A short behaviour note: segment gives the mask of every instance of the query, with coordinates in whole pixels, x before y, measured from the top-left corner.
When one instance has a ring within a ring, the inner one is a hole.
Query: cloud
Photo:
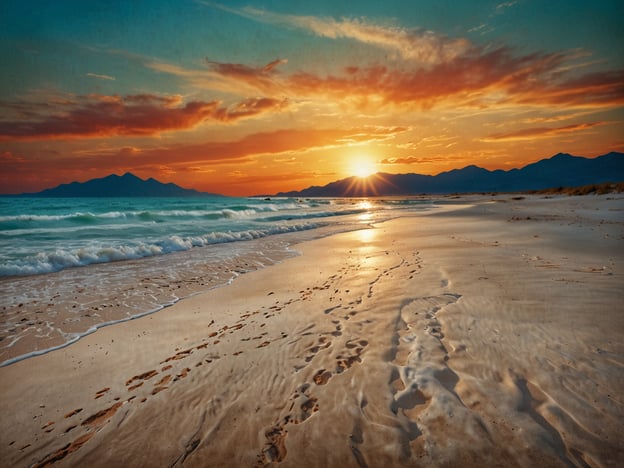
[[[480,141],[489,142],[530,140],[554,137],[563,134],[583,131],[598,126],[606,124],[608,122],[592,122],[588,123],[575,124],[559,127],[538,127],[528,128],[512,132],[494,134],[480,139]]]
[[[432,64],[447,61],[467,51],[471,46],[470,42],[463,38],[455,39],[426,30],[418,29],[409,29],[391,25],[380,25],[369,22],[365,19],[351,18],[336,19],[329,17],[324,17],[282,14],[252,7],[232,8],[223,5],[207,2],[199,2],[256,21],[276,25],[301,29],[308,31],[318,36],[333,39],[344,38],[379,47],[387,50],[396,52],[402,58],[416,61],[425,64]]]
[[[27,160],[21,156],[17,155],[10,151],[5,151],[1,153],[0,154],[0,161],[4,162],[5,163],[23,163],[27,162]]]
[[[443,161],[447,161],[449,158],[441,157],[423,157],[407,156],[409,157],[399,158],[395,157],[385,158],[379,161],[379,164],[386,165],[401,165],[422,164],[433,163]]]
[[[235,121],[240,119],[274,111],[279,112],[288,106],[288,100],[284,99],[262,98],[250,98],[242,101],[229,108],[222,108],[217,111],[215,116],[218,120],[227,121]]]
[[[344,102],[403,105],[407,104],[430,108],[437,105],[466,106],[481,108],[526,104],[544,107],[554,105],[571,107],[616,107],[624,104],[624,71],[617,71],[589,74],[579,77],[564,77],[557,68],[569,58],[565,53],[538,53],[516,56],[510,48],[500,47],[492,50],[474,50],[470,53],[428,68],[391,68],[383,66],[350,67],[341,75],[329,75],[324,77],[308,72],[300,72],[287,78],[288,87],[301,96],[319,96],[330,97]]]
[[[218,109],[218,102],[190,102],[180,107],[171,107],[172,99],[149,95],[114,96],[90,95],[82,97],[77,104],[64,112],[60,112],[49,115],[39,115],[37,119],[17,121],[0,122],[0,139],[42,139],[103,137],[121,135],[153,135],[165,131],[192,128],[213,115]]]
[[[480,31],[486,27],[487,25],[483,23],[475,27],[468,29],[468,32],[476,32]]]
[[[555,115],[545,116],[539,116],[527,117],[520,120],[520,123],[525,124],[551,123],[564,121],[581,117],[594,113],[590,110],[589,112],[585,112],[567,113]]]
[[[278,183],[282,183],[289,182],[314,179],[320,177],[327,177],[336,176],[336,173],[332,172],[326,172],[322,173],[315,171],[300,171],[283,173],[279,173],[263,175],[254,175],[247,174],[241,171],[232,171],[229,175],[233,177],[228,183],[232,185],[239,185],[248,186],[253,184],[262,187],[273,186]]]
[[[399,134],[409,131],[412,128],[403,126],[377,126],[367,125],[358,129],[352,133],[347,134],[339,140],[342,143],[366,143],[379,142],[394,139]]]
[[[496,10],[498,11],[502,11],[513,6],[517,3],[517,0],[513,0],[513,1],[504,2],[496,5]]]
[[[307,73],[300,73],[293,76],[291,80],[293,85],[305,92],[324,92],[330,94],[342,94],[348,91],[354,94],[365,93],[375,94],[387,103],[417,103],[430,106],[448,97],[465,96],[466,100],[475,98],[475,92],[484,92],[495,86],[501,88],[509,88],[524,77],[546,66],[546,62],[560,63],[561,58],[557,56],[532,56],[515,58],[503,47],[483,54],[475,53],[426,69],[407,70],[377,66],[359,69],[347,76],[330,76],[323,78]]]
[[[262,69],[262,71],[266,73],[270,72],[276,67],[279,65],[288,63],[288,59],[277,59],[265,65]]]
[[[87,150],[80,150],[71,154],[42,157],[42,154],[33,153],[29,159],[19,158],[8,152],[2,155],[2,172],[25,174],[96,171],[101,174],[137,169],[158,167],[164,165],[179,170],[190,167],[201,168],[205,171],[211,167],[234,163],[238,165],[251,162],[261,155],[286,156],[290,157],[314,150],[341,147],[347,145],[341,141],[355,134],[365,133],[363,128],[354,128],[342,129],[285,129],[251,134],[239,139],[224,141],[213,141],[196,144],[174,144],[159,146],[138,148],[130,146],[92,148]],[[389,135],[398,130],[389,126],[385,133]],[[377,129],[378,136],[384,132],[383,127]]]
[[[471,107],[479,109],[528,105],[543,107],[596,108],[612,108],[624,105],[624,69],[579,75],[579,69],[588,63],[579,64],[578,60],[586,56],[586,52],[577,50],[550,53],[546,52],[519,53],[517,49],[505,46],[481,46],[473,45],[455,48],[453,53],[444,52],[445,47],[434,43],[442,41],[441,36],[427,32],[419,44],[429,41],[427,49],[433,55],[422,63],[417,60],[389,61],[384,65],[377,64],[359,65],[346,63],[340,72],[322,75],[308,69],[287,73],[281,66],[288,60],[277,59],[260,66],[241,63],[221,62],[205,59],[206,69],[188,69],[175,65],[158,62],[147,62],[148,67],[180,77],[202,90],[215,90],[245,97],[260,95],[276,98],[288,98],[290,102],[334,104],[362,109],[386,105],[417,106],[428,109],[439,105]],[[393,28],[365,24],[360,20],[326,21],[322,18],[296,17],[298,23],[307,24],[315,31],[328,37],[343,37],[339,31],[356,31],[384,29],[385,33],[374,37],[394,37],[409,42],[410,33]],[[281,24],[289,16],[250,9],[230,9],[219,6],[228,11],[276,21]],[[388,39],[399,50],[398,39],[393,42]]]
[[[61,113],[57,107],[42,103],[0,103],[0,108],[6,105],[21,109],[22,119],[0,122],[0,140],[26,140],[80,138],[95,138],[115,136],[148,136],[170,131],[192,129],[207,120],[229,122],[260,115],[264,113],[280,111],[288,105],[287,101],[268,98],[258,98],[248,99],[228,107],[223,107],[219,101],[191,101],[183,104],[180,96],[164,96],[145,94],[124,96],[112,95],[95,95],[83,96],[67,104]],[[48,114],[50,108],[54,109],[56,113]]]
[[[540,96],[543,101],[550,104],[565,105],[571,105],[579,107],[612,107],[624,105],[624,70],[612,70],[599,73],[590,73],[577,77],[572,77],[565,79],[555,76],[551,82],[534,83],[527,81],[523,86],[519,83],[511,91],[515,94],[517,102],[521,103],[530,102]]]
[[[208,67],[220,75],[236,77],[245,79],[249,77],[256,79],[263,76],[270,76],[274,69],[281,63],[286,63],[282,60],[273,61],[262,67],[252,67],[247,65],[234,63],[225,63],[208,60],[206,57],[205,62],[208,66]]]
[[[113,81],[117,79],[116,78],[112,76],[108,75],[91,73],[87,73],[85,76],[92,78],[94,78],[104,80],[109,80]]]
[[[213,61],[206,59],[204,60],[210,72],[218,77],[225,78],[248,84],[261,91],[276,90],[276,82],[274,78],[276,73],[276,68],[280,65],[289,62],[285,59],[278,59],[260,67],[256,67],[235,63],[225,63]]]

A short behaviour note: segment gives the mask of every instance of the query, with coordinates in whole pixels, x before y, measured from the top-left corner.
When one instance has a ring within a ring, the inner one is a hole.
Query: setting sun
[[[350,173],[355,176],[362,178],[368,177],[376,172],[376,167],[375,163],[365,157],[355,157],[351,162],[350,169]]]

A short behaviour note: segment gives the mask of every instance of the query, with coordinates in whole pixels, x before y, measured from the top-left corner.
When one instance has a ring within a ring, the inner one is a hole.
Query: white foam
[[[124,260],[132,260],[175,252],[183,251],[212,244],[231,242],[256,239],[271,235],[317,228],[320,224],[306,223],[289,225],[279,225],[260,230],[213,232],[200,236],[183,237],[175,235],[156,241],[113,246],[91,245],[72,250],[57,249],[50,252],[42,252],[19,259],[6,260],[0,264],[0,276],[13,276],[49,273],[68,268]]]

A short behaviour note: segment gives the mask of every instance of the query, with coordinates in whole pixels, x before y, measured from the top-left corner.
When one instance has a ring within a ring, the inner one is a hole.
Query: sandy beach
[[[0,458],[2,466],[282,466],[286,467],[471,466],[624,466],[624,196],[614,194],[587,197],[477,196],[449,199],[437,209],[394,219],[361,230],[333,235],[293,246],[302,254],[270,267],[240,275],[231,284],[183,300],[156,313],[102,329],[65,348],[0,367]]]

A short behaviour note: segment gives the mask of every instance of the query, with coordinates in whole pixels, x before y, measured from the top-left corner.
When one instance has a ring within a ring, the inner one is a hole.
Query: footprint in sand
[[[285,445],[285,440],[288,432],[281,426],[276,426],[266,431],[265,436],[267,439],[267,443],[261,454],[258,457],[257,467],[264,467],[266,464],[274,462],[280,462],[284,460],[287,454],[287,451]]]
[[[67,419],[79,413],[83,410],[82,408],[78,408],[64,415],[64,418]]]
[[[168,374],[164,376],[155,384],[155,385],[151,393],[153,395],[154,395],[160,392],[169,388],[167,385],[171,380],[172,379],[172,375]]]
[[[158,371],[154,370],[151,370],[139,375],[137,375],[131,378],[126,382],[126,386],[130,385],[134,382],[140,380],[148,380],[158,374]]]
[[[99,399],[100,398],[111,389],[109,388],[111,387],[107,387],[97,392],[96,393],[95,399]]]
[[[332,375],[332,373],[331,372],[324,369],[321,369],[314,375],[313,380],[316,385],[324,385],[328,382]]]
[[[52,465],[63,459],[68,455],[78,450],[100,430],[116,413],[126,402],[118,402],[110,407],[95,413],[83,420],[79,425],[88,431],[65,446],[48,454],[39,462],[34,464],[33,467],[42,468]],[[78,409],[69,413],[64,417],[68,418],[78,413],[83,409]],[[64,435],[77,427],[77,425],[74,425],[65,430]],[[54,424],[53,422],[46,425],[50,426]]]
[[[318,343],[312,346],[306,350],[310,353],[304,359],[306,363],[312,361],[318,352],[331,346],[331,342],[325,336],[320,336],[318,339]]]
[[[337,366],[335,370],[336,373],[339,374],[352,367],[356,363],[361,363],[361,355],[368,344],[368,340],[361,340],[354,342],[356,340],[350,340],[345,344],[345,348],[354,350],[354,354],[345,356],[339,354],[336,358],[337,362]]]

